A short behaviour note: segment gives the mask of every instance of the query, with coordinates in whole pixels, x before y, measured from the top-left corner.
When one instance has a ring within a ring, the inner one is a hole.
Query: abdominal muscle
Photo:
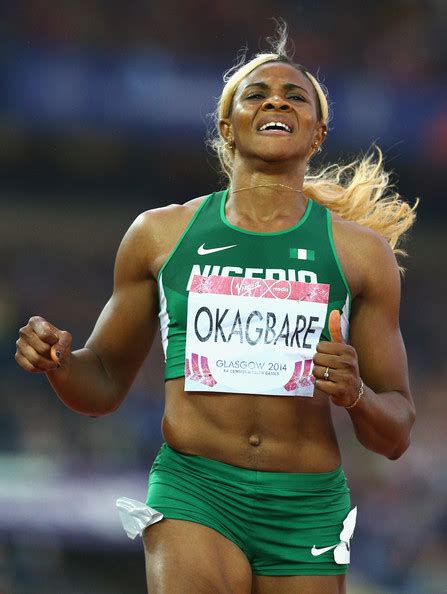
[[[333,470],[339,466],[341,461],[339,449],[331,418],[330,405],[327,395],[317,391],[312,398],[271,396],[243,394],[184,392],[184,377],[166,381],[166,403],[162,426],[164,439],[171,447],[183,453],[202,456],[236,466],[262,471],[291,472],[325,472]]]

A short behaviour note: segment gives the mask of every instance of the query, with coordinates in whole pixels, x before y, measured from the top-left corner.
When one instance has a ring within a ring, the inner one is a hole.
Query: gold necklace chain
[[[280,183],[272,183],[270,184],[261,184],[253,186],[240,188],[236,190],[231,190],[232,194],[244,191],[261,187],[280,187],[288,189],[298,193],[304,194],[302,190],[298,190],[290,186]]]

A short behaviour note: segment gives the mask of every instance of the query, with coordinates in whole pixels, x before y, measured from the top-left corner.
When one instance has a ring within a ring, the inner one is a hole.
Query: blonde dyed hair
[[[319,169],[311,173],[309,168],[304,177],[303,190],[305,194],[347,220],[356,222],[377,232],[387,240],[396,255],[405,255],[404,251],[398,248],[399,241],[414,223],[418,201],[412,207],[393,190],[390,181],[390,174],[383,168],[383,152],[376,146],[371,152],[346,164],[334,164]],[[330,113],[327,89],[304,66],[294,63],[287,51],[288,37],[286,24],[281,20],[277,27],[276,37],[268,39],[274,51],[270,53],[259,53],[247,63],[245,51],[235,65],[225,73],[223,79],[225,84],[214,115],[215,123],[214,133],[210,141],[211,148],[217,153],[223,173],[231,185],[234,156],[234,147],[230,146],[221,135],[219,121],[230,118],[235,94],[243,80],[258,67],[269,62],[280,62],[290,64],[305,75],[312,82],[317,102],[317,115],[319,122],[327,125],[330,119]]]

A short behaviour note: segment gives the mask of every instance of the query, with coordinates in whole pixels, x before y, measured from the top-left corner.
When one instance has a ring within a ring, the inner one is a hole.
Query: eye
[[[252,93],[248,95],[247,95],[246,99],[263,99],[264,97],[265,96],[261,93],[257,92],[256,93]]]
[[[288,97],[289,100],[300,101],[305,101],[305,98],[303,96],[294,94]]]

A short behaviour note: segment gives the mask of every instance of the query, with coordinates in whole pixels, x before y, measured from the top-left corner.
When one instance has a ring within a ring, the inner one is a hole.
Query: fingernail
[[[56,351],[56,356],[59,360],[61,357],[61,353],[60,351]]]

